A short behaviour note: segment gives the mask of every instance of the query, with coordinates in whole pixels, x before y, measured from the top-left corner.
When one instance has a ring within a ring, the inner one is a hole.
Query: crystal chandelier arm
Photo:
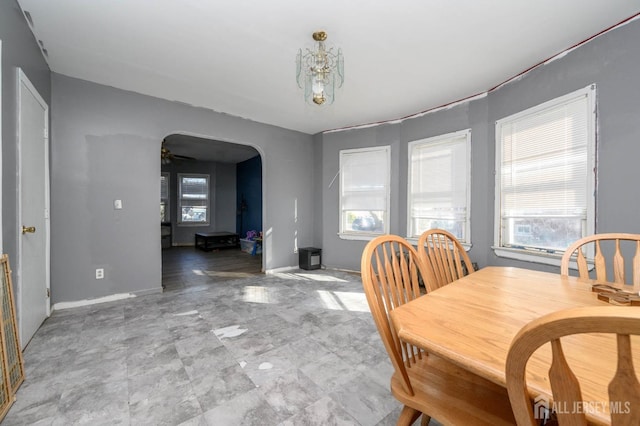
[[[302,64],[303,60],[302,51],[300,48],[296,57],[296,80],[299,87],[299,88],[303,88],[303,84],[301,76],[302,74]]]
[[[344,58],[343,58],[341,49],[338,49],[337,57],[336,62],[336,73],[338,77],[338,87],[342,87],[343,81],[344,83]]]

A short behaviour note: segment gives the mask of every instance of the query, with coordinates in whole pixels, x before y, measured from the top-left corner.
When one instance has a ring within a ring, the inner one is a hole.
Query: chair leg
[[[427,414],[422,414],[421,419],[421,426],[428,426],[431,419],[431,417],[426,415]]]
[[[422,413],[419,411],[406,405],[405,405],[402,410],[395,426],[411,426],[417,419]]]

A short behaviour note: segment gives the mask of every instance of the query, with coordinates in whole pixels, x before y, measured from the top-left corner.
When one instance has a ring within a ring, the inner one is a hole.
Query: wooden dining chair
[[[585,237],[575,242],[567,248],[561,260],[561,275],[569,276],[569,267],[571,262],[575,260],[580,278],[590,278],[605,282],[612,282],[625,284],[640,284],[640,234],[618,233],[603,233]],[[627,283],[625,275],[625,260],[622,248],[622,242],[631,242],[633,256],[631,260],[632,282]],[[593,267],[594,271],[590,277],[590,267],[585,250],[590,244],[593,248]],[[606,247],[612,254],[607,261]],[[608,276],[608,271],[613,274]],[[609,271],[607,264],[611,267]]]
[[[440,229],[431,229],[422,233],[419,238],[417,247],[420,258],[431,266],[435,280],[425,283],[428,292],[434,290],[452,282],[474,271],[473,265],[463,246],[455,236],[446,230]]]
[[[640,425],[640,386],[632,361],[631,335],[640,335],[640,309],[621,306],[597,306],[574,308],[555,312],[539,318],[526,325],[514,338],[507,356],[506,367],[507,388],[518,426],[533,426],[541,422],[535,416],[525,378],[526,366],[530,356],[541,346],[548,342],[551,342],[552,360],[549,377],[554,403],[561,407],[579,407],[584,401],[581,395],[580,384],[564,357],[560,337],[583,333],[609,333],[617,335],[617,369],[608,387],[609,405],[625,402],[621,410],[611,410],[611,425]],[[559,426],[572,425],[587,425],[585,410],[568,408],[557,411],[556,415]]]
[[[500,425],[515,424],[508,400],[507,390],[432,354],[427,355],[422,349],[400,341],[388,315],[394,309],[423,295],[417,282],[420,275],[428,281],[433,279],[430,267],[422,262],[413,246],[403,238],[393,235],[382,235],[367,243],[362,255],[361,268],[363,286],[372,315],[394,369],[390,384],[392,393],[404,406],[397,421],[397,425],[410,425],[422,414],[421,424],[426,425],[432,416],[444,425]]]

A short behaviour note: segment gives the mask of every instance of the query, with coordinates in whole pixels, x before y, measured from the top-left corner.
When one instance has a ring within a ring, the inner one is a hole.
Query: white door
[[[25,347],[42,323],[50,313],[49,292],[49,230],[48,121],[48,106],[22,71],[18,68],[18,160],[19,164],[18,175],[19,200],[18,205],[18,247],[19,253],[17,282],[17,299],[21,348]]]

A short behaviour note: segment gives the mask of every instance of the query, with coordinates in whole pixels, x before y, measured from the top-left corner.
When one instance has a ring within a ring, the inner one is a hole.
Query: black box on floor
[[[299,248],[299,267],[302,269],[308,270],[321,269],[321,248],[307,247],[305,248]]]

